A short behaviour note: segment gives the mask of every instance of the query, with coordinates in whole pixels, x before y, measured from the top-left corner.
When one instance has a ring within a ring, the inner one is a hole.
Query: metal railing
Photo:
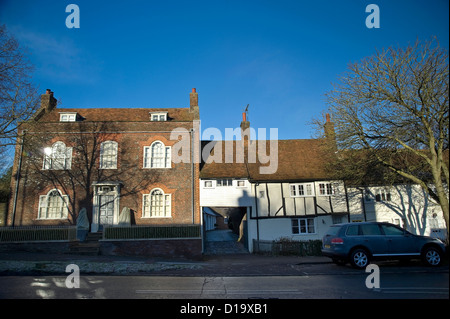
[[[0,242],[14,242],[55,241],[71,241],[76,240],[76,226],[20,226],[18,227],[0,227]]]
[[[151,226],[104,226],[103,233],[103,239],[106,240],[135,239],[158,239],[181,238],[201,238],[201,225],[153,225]]]

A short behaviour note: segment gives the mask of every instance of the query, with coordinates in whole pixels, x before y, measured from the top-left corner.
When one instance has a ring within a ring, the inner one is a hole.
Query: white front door
[[[114,213],[115,209],[114,204],[115,198],[114,200],[114,195],[99,195],[99,212],[100,210],[99,219],[99,230],[103,230],[103,225],[113,225],[114,223]]]
[[[105,225],[114,225],[118,223],[119,210],[120,188],[120,183],[99,183],[94,185],[93,213],[93,218],[91,228],[91,232],[102,231]]]

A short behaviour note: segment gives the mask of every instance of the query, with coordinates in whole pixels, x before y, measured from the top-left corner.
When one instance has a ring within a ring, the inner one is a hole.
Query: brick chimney
[[[49,89],[47,89],[45,94],[41,95],[41,109],[46,111],[44,112],[46,113],[50,113],[48,112],[52,111],[55,107],[56,109],[57,101],[53,96],[53,92]]]
[[[198,93],[196,92],[196,88],[192,88],[192,92],[190,94],[190,112],[193,113],[194,113],[194,119],[199,120],[199,114],[198,97]]]
[[[242,121],[240,125],[241,131],[241,138],[243,141],[248,140],[250,140],[250,130],[246,130],[250,128],[250,123],[251,122],[247,121],[247,114],[248,113],[244,112],[242,114]],[[245,132],[245,136],[244,134]]]

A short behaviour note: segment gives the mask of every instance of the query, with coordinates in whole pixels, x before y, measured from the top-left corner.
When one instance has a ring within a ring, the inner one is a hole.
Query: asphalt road
[[[374,274],[332,264],[298,265],[297,275],[282,276],[278,275],[257,276],[205,275],[201,276],[145,275],[131,276],[81,275],[74,280],[75,273],[71,273],[66,276],[0,276],[0,299],[179,299],[183,300],[212,299],[216,300],[239,299],[375,299],[449,299],[449,274],[448,267],[433,268],[383,265],[379,266],[379,287],[369,288],[365,285],[369,279],[369,284],[376,282],[369,277]],[[75,286],[79,282],[79,287],[70,288],[66,285]]]

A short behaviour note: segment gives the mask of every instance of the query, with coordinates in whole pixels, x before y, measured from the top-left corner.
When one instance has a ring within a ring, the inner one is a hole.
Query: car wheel
[[[432,266],[439,266],[442,260],[442,255],[440,251],[437,248],[433,247],[426,247],[423,253],[423,260],[427,265]]]
[[[362,269],[366,267],[369,263],[369,255],[366,250],[362,249],[357,249],[351,252],[350,261],[353,267],[360,269]]]

